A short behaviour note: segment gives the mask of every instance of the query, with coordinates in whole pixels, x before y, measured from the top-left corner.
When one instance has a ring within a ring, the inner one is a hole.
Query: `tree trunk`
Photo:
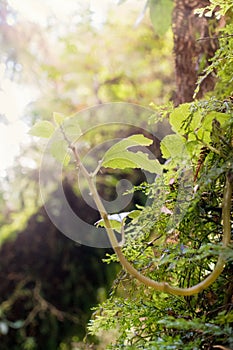
[[[174,45],[175,62],[176,82],[177,92],[176,90],[175,103],[177,105],[183,103],[192,101],[198,76],[206,65],[207,66],[209,61],[213,56],[218,46],[218,43],[216,39],[196,40],[199,38],[214,36],[210,32],[209,25],[209,21],[214,19],[208,19],[194,14],[194,10],[208,5],[209,1],[205,0],[175,0],[175,5],[173,13],[173,23]],[[208,91],[213,90],[215,83],[215,77],[210,74],[202,83],[197,97],[200,98]]]

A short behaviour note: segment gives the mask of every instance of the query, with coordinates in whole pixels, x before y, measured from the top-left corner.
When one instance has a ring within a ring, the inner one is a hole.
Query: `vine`
[[[199,293],[211,285],[219,276],[224,268],[226,261],[224,253],[220,253],[218,260],[214,269],[205,279],[193,286],[185,288],[175,287],[167,282],[158,282],[144,275],[133,266],[127,259],[115,235],[111,218],[107,212],[102,202],[95,185],[94,178],[101,167],[123,168],[139,168],[162,175],[163,171],[163,166],[156,160],[152,160],[148,158],[147,154],[140,152],[133,152],[128,150],[129,147],[142,146],[148,146],[153,142],[142,135],[136,135],[123,139],[110,148],[105,154],[95,171],[91,175],[82,162],[75,142],[70,141],[67,133],[70,129],[72,118],[68,123],[69,128],[62,124],[64,120],[55,115],[55,120],[63,136],[64,140],[73,153],[77,167],[85,178],[88,184],[90,192],[97,207],[111,244],[123,268],[131,275],[139,281],[147,286],[159,291],[171,294],[183,296],[188,296]],[[170,121],[176,134],[166,136],[162,141],[161,146],[164,156],[169,156],[169,152],[174,152],[174,147],[188,148],[191,144],[198,145],[197,150],[204,144],[215,157],[225,160],[223,148],[227,143],[231,155],[232,153],[232,147],[226,139],[220,133],[220,122],[216,118],[220,120],[227,120],[228,116],[224,113],[211,111],[204,116],[200,108],[193,105],[186,104],[174,109],[170,116]],[[225,169],[225,185],[222,200],[222,223],[223,227],[222,244],[223,249],[227,247],[230,242],[231,230],[231,204],[233,180],[232,170]],[[33,134],[48,137],[54,132],[54,128],[52,124],[48,122],[41,122],[34,126],[31,132]],[[178,154],[177,149],[173,155],[173,162]],[[182,136],[185,132],[187,140],[185,143]],[[122,221],[122,232],[124,236],[124,227]]]
[[[89,188],[101,216],[104,222],[106,230],[112,246],[122,266],[125,270],[139,281],[143,283],[147,286],[159,291],[176,295],[186,296],[198,293],[210,286],[219,276],[224,268],[226,262],[224,257],[220,255],[214,270],[205,280],[190,288],[181,288],[173,287],[165,282],[156,282],[143,275],[133,267],[125,257],[120,246],[119,245],[113,230],[107,213],[102,203],[94,183],[93,178],[88,172],[82,163],[78,154],[76,146],[70,145],[70,147],[74,154],[78,168],[79,168],[89,184]],[[231,236],[231,202],[233,186],[233,174],[229,172],[226,176],[226,180],[222,203],[223,236],[222,241],[223,247],[227,247],[230,242]]]

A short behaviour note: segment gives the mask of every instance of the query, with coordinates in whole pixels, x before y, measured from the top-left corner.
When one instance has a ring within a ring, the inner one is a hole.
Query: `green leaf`
[[[115,230],[120,233],[121,232],[122,224],[122,223],[116,220],[109,219],[111,226],[112,229]],[[105,227],[105,224],[103,220],[100,220],[95,223],[97,227],[102,226],[100,227]]]
[[[108,215],[109,222],[110,222],[112,229],[115,230],[120,233],[123,225],[124,225],[125,218],[127,217],[128,213],[127,211],[127,213],[123,213],[117,214]],[[103,219],[99,220],[94,224],[98,227],[101,226],[101,227],[105,227],[106,226],[105,223]],[[127,214],[125,216],[123,215],[121,218],[121,214]]]
[[[219,112],[213,111],[212,111],[206,115],[203,121],[201,119],[201,124],[200,122],[199,127],[196,133],[199,139],[207,143],[211,142],[212,124],[213,120],[215,119],[219,121],[221,125],[226,121],[230,118],[229,117],[227,114]]]
[[[39,122],[38,122],[30,129],[29,134],[40,137],[45,138],[50,138],[54,132],[55,131],[55,127],[54,126],[51,122],[47,121],[41,121]]]
[[[58,139],[54,140],[50,146],[50,152],[54,158],[65,166],[70,162],[70,156],[68,152],[68,148],[67,143],[64,139]]]
[[[122,227],[127,217],[129,217],[133,219],[137,217],[139,214],[137,213],[142,211],[134,210],[129,212],[124,212],[116,214],[108,215],[108,218],[110,222],[112,229],[116,230],[117,232],[121,232]],[[103,219],[99,220],[94,224],[98,227],[98,226],[105,227],[105,224]]]
[[[110,167],[114,169],[136,168],[144,169],[145,170],[149,172],[154,173],[161,175],[162,173],[162,167],[160,163],[159,163],[157,159],[152,160],[148,158],[148,156],[146,153],[140,152],[135,153],[127,151],[123,151],[116,154],[114,159],[110,159],[107,161],[102,162],[102,166],[106,167]]]
[[[229,115],[228,115],[225,113],[223,113],[215,111],[210,111],[212,112],[208,113],[203,121],[202,125],[205,130],[209,132],[213,131],[212,130],[212,123],[214,119],[215,119],[220,122],[221,126],[222,125],[229,120]]]
[[[188,103],[184,103],[186,104],[181,104],[179,107],[175,108],[173,112],[170,115],[169,121],[170,121],[172,128],[172,129],[174,132],[184,134],[184,132],[182,129],[182,127],[184,122],[190,114],[190,104]]]
[[[149,5],[151,22],[152,22],[155,32],[160,36],[164,35],[168,29],[171,24],[173,5],[173,1],[171,0],[150,0]]]
[[[115,169],[121,169],[132,168],[136,168],[136,166],[135,162],[132,162],[126,158],[124,153],[123,153],[121,158],[120,156],[114,159],[109,160],[103,163],[102,164],[103,167],[107,168],[107,167]]]
[[[171,134],[173,135],[168,135],[164,137],[165,138],[161,141],[161,145],[160,145],[163,157],[166,158],[180,158],[188,155],[185,144],[185,139],[179,135],[177,134]]]
[[[66,117],[63,115],[59,113],[55,112],[53,114],[54,123],[55,121],[56,125],[60,126],[64,121]]]
[[[78,137],[82,134],[80,127],[78,123],[77,118],[71,117],[67,119],[66,119],[63,124],[62,126],[65,134],[68,139],[72,142],[76,141]]]
[[[142,152],[137,152],[135,153],[127,150],[127,148],[135,146],[149,146],[153,141],[147,138],[142,135],[134,135],[122,140],[111,147],[105,154],[102,163],[102,167],[110,167],[116,169],[134,168],[138,168],[143,169],[152,173],[162,174],[162,167],[160,163],[159,163],[157,159],[149,159],[147,154]]]
[[[224,113],[213,111],[209,112],[205,117],[198,111],[193,114],[189,124],[189,128],[192,132],[188,136],[188,141],[192,141],[196,140],[196,134],[199,139],[207,143],[211,141],[210,134],[212,130],[212,123],[213,119],[217,119],[221,124],[228,120],[229,116]],[[170,115],[170,121],[173,131],[184,136],[185,132],[183,126],[185,122],[189,118],[190,114],[190,103],[185,103],[176,108]]]
[[[138,218],[141,213],[141,210],[135,210],[137,209],[133,210],[130,212],[129,211],[128,217],[132,219],[134,219]]]
[[[104,158],[106,160],[110,158],[119,152],[124,150],[130,147],[137,146],[148,146],[152,144],[153,142],[153,140],[146,138],[144,135],[140,134],[135,134],[137,135],[128,136],[130,137],[124,139],[120,141],[114,145],[105,153]]]

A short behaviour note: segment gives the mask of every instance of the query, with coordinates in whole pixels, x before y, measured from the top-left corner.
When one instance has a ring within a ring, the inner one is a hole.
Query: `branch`
[[[175,295],[188,296],[198,293],[209,286],[216,280],[223,270],[225,265],[225,260],[223,254],[220,255],[214,269],[210,275],[201,282],[194,286],[189,288],[184,288],[174,287],[165,282],[157,282],[143,275],[136,269],[131,264],[124,255],[109,221],[108,215],[97,191],[93,178],[82,163],[76,148],[74,145],[69,145],[74,155],[76,163],[82,174],[88,183],[90,191],[99,212],[105,224],[105,226],[111,245],[115,252],[122,266],[128,273],[147,286],[159,291]],[[222,208],[223,230],[223,237],[222,242],[224,248],[230,243],[231,229],[231,200],[233,188],[233,176],[230,172],[226,177],[226,182],[223,195]]]
[[[18,283],[14,291],[8,299],[4,301],[0,304],[0,309],[4,312],[8,311],[15,303],[20,297],[25,297],[25,296],[30,294],[30,292],[24,288],[26,285],[30,280],[29,278],[26,278],[24,279]]]
[[[65,318],[75,323],[79,323],[80,321],[78,318],[66,312],[60,310],[46,300],[41,296],[41,283],[40,281],[36,281],[35,287],[33,291],[33,299],[35,300],[36,304],[27,317],[24,322],[24,326],[26,326],[30,324],[35,318],[39,313],[48,311],[49,312],[53,315],[60,321],[64,321]]]
[[[210,36],[202,37],[196,40],[196,41],[211,40],[216,40],[220,39],[225,38],[233,37],[233,34],[225,34],[227,35],[217,36],[212,36],[212,37]]]

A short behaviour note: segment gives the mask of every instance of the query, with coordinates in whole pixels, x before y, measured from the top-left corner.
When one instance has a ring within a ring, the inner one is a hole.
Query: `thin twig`
[[[211,36],[202,37],[196,40],[196,41],[211,40],[216,40],[224,38],[233,37],[233,34],[226,34],[228,35],[219,36],[215,36],[211,37]]]
[[[36,304],[35,306],[28,315],[24,322],[24,326],[26,326],[30,324],[40,312],[46,313],[44,312],[48,311],[52,314],[60,321],[64,321],[64,319],[67,319],[75,323],[79,323],[80,321],[77,317],[65,312],[58,309],[53,305],[42,297],[41,292],[41,283],[40,281],[36,281],[35,287],[33,291],[33,299],[35,300]]]
[[[14,291],[11,295],[10,298],[4,301],[0,304],[0,309],[4,312],[10,309],[20,297],[25,297],[29,292],[25,289],[24,288],[26,285],[30,280],[29,278],[25,278],[25,279],[18,283]]]

